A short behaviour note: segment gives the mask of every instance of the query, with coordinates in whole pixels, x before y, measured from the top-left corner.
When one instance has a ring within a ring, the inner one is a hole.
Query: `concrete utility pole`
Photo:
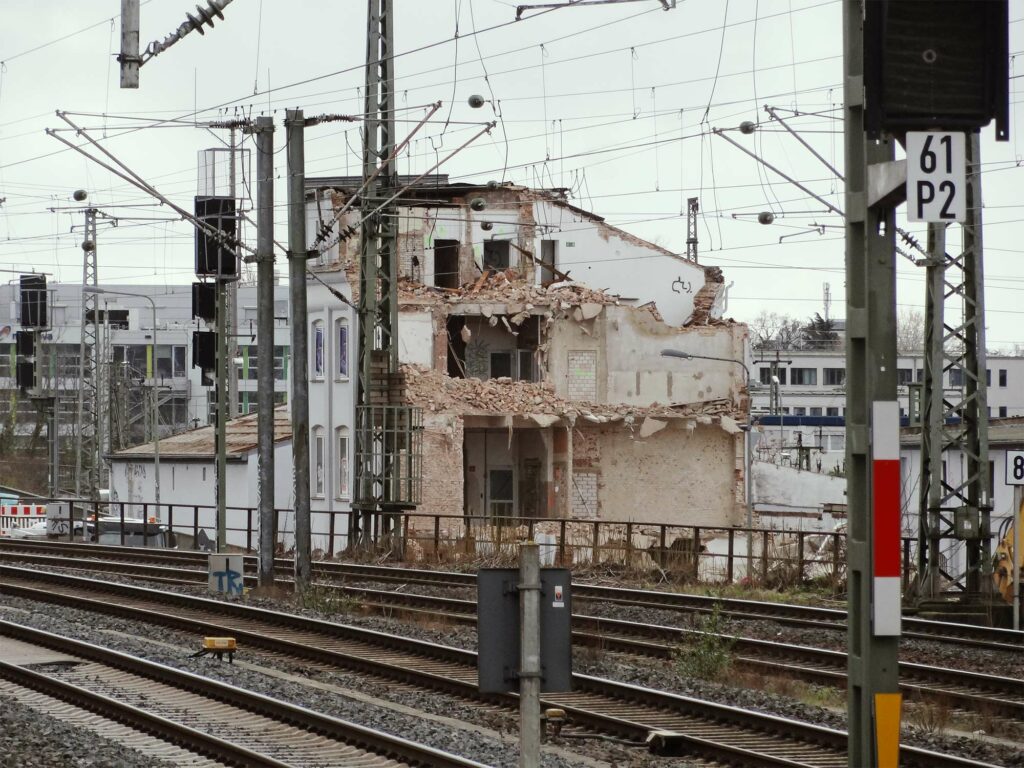
[[[305,214],[304,137],[305,122],[302,110],[287,110],[285,119],[287,150],[288,230],[289,292],[291,311],[291,339],[292,365],[291,408],[293,458],[293,476],[295,523],[295,587],[299,592],[309,585],[311,570],[310,484],[309,442],[308,333],[306,278],[307,248]]]
[[[540,764],[540,698],[542,677],[541,658],[540,607],[541,595],[539,548],[534,541],[520,543],[520,571],[518,589],[520,593],[520,621],[521,633],[519,678],[520,682],[520,768],[537,768]]]
[[[896,356],[895,207],[891,204],[869,202],[868,177],[873,166],[878,169],[895,158],[892,138],[885,134],[877,141],[868,141],[865,131],[863,0],[843,0],[845,158],[847,383],[846,391],[848,538],[848,766],[855,768],[879,764],[875,725],[883,719],[880,703],[892,701],[877,694],[898,694],[898,612],[896,634],[882,634],[883,628],[873,621],[874,563],[873,543],[874,523],[880,489],[875,471],[880,462],[872,462],[872,450],[878,448],[878,430],[884,426],[872,417],[890,413],[896,401]]]
[[[274,581],[274,556],[276,545],[276,527],[274,475],[274,371],[273,360],[274,338],[274,213],[273,141],[274,126],[272,117],[262,116],[256,119],[255,133],[257,158],[257,314],[258,490],[259,518],[259,584],[264,587],[272,586]]]
[[[238,417],[238,380],[235,371],[234,360],[237,355],[238,313],[237,309],[238,281],[232,281],[226,286],[227,318],[228,404],[228,419]],[[236,155],[238,148],[236,143],[237,127],[233,124],[229,130],[229,181],[230,195],[236,206],[236,211],[240,210],[237,188],[237,160]],[[236,220],[236,238],[241,242],[243,238],[241,231],[244,219],[239,215]]]

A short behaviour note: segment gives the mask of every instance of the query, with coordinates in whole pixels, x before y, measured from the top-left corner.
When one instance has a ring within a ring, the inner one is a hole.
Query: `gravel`
[[[102,737],[84,728],[72,725],[8,698],[4,701],[0,721],[0,768],[136,768],[170,768],[171,764],[151,757]]]
[[[576,648],[573,661],[577,671],[841,729],[845,728],[845,715],[840,709],[809,705],[786,696],[714,681],[688,678],[678,674],[670,663]],[[336,670],[313,669],[277,658],[261,658],[260,663],[300,676],[353,689],[391,701],[508,733],[516,731],[516,720],[510,713],[483,707],[437,693],[419,692]],[[367,720],[359,719],[366,707],[335,695],[325,696],[300,685],[276,679],[238,667],[211,666],[203,660],[188,660],[154,651],[151,645],[137,644],[129,649],[119,644],[124,640],[103,633],[98,642],[176,666],[198,671],[348,719],[375,725],[381,721],[379,708]],[[357,614],[327,614],[295,606],[291,601],[248,596],[246,604],[336,621],[475,651],[477,634],[471,625],[447,625],[436,619],[432,625]],[[403,736],[498,766],[515,765],[515,746],[491,743],[469,747],[465,732],[419,722],[408,723],[390,712],[386,715]],[[904,654],[916,661],[971,668],[978,667],[1010,676],[1021,676],[1021,660],[1007,653],[974,650],[970,653],[939,643],[913,640],[903,642]],[[1024,765],[1024,752],[1012,744],[1003,745],[978,738],[938,735],[908,726],[904,733],[904,743],[987,761],[993,765]],[[721,631],[844,650],[845,633],[785,627],[769,622],[747,621],[731,623],[726,620]],[[588,614],[685,627],[693,626],[689,615],[678,612],[595,604],[585,606]],[[618,765],[665,765],[635,750],[588,742],[571,744],[568,749]],[[64,634],[93,631],[108,626],[123,626],[127,622],[49,606],[45,618],[65,621]],[[195,638],[164,629],[161,639],[188,647]],[[162,590],[205,595],[205,590],[190,587],[159,585]],[[545,767],[574,764],[549,755]],[[452,591],[417,587],[414,591],[452,595]],[[137,580],[103,575],[103,579],[138,584]],[[33,622],[41,616],[35,604],[23,603],[34,608]],[[0,603],[16,604],[13,598],[0,597]],[[82,571],[64,570],[74,575],[85,575]]]

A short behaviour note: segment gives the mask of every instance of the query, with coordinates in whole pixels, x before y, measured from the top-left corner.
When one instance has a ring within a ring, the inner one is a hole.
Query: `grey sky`
[[[395,0],[400,120],[418,121],[426,103],[445,102],[400,164],[402,172],[424,170],[495,116],[496,99],[503,123],[442,168],[458,180],[505,179],[537,186],[567,186],[579,204],[636,234],[685,251],[685,198],[700,196],[700,261],[721,266],[732,287],[729,314],[748,320],[764,309],[806,317],[822,309],[822,284],[831,283],[833,317],[843,315],[842,234],[839,217],[708,131],[713,127],[734,128],[744,119],[763,122],[757,135],[733,137],[841,207],[841,186],[831,172],[763,113],[763,104],[805,113],[790,122],[830,163],[841,169],[841,4],[837,0],[683,0],[666,13],[657,1],[558,10],[514,23],[515,3],[486,0]],[[0,1],[4,23],[0,32],[0,198],[0,268],[31,265],[69,281],[81,279],[80,235],[69,232],[81,214],[50,213],[51,206],[69,206],[72,189],[87,188],[94,204],[132,206],[106,210],[121,221],[98,235],[101,281],[182,283],[191,280],[192,232],[184,223],[130,220],[170,216],[140,193],[44,134],[44,129],[63,127],[54,110],[87,113],[73,117],[137,172],[186,208],[196,191],[196,152],[228,138],[190,125],[124,130],[174,118],[210,120],[274,111],[279,124],[285,107],[302,107],[308,114],[360,112],[366,4],[363,0],[235,0],[214,30],[192,35],[143,67],[139,91],[121,91],[113,55],[119,46],[118,0]],[[1023,341],[1021,221],[1017,79],[1012,84],[1011,142],[996,144],[984,130],[985,229],[989,346],[1002,348]],[[358,174],[358,128],[343,122],[309,128],[306,155],[309,175]],[[142,45],[170,33],[194,5],[173,0],[142,0]],[[899,262],[900,304],[909,307],[924,303],[920,269]],[[1011,0],[1011,55],[1021,51],[1021,2]],[[465,99],[476,92],[490,101],[482,110],[469,109]],[[282,239],[285,195],[282,183],[276,193]],[[776,224],[757,225],[756,212],[774,210]],[[279,175],[284,173],[284,152],[278,152]],[[414,122],[399,122],[400,135]]]

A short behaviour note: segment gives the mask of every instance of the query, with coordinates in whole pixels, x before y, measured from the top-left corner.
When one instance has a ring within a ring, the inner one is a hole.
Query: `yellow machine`
[[[993,577],[995,589],[999,592],[1005,602],[1012,605],[1014,597],[1013,590],[1014,568],[1020,569],[1024,564],[1024,551],[1015,552],[1015,526],[1014,521],[1008,519],[1000,526],[999,539],[994,556],[993,569]],[[1024,515],[1024,502],[1022,502],[1016,516],[1016,524],[1019,525]]]

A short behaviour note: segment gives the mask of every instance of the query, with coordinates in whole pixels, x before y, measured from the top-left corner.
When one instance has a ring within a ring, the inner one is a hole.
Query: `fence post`
[[[624,557],[626,569],[631,568],[631,564],[633,548],[632,544],[633,538],[633,526],[632,522],[627,522],[626,527],[626,536]]]
[[[198,522],[199,506],[194,504],[193,510],[194,514],[193,519],[193,550],[196,550],[198,541],[199,526]]]
[[[701,552],[700,527],[694,525],[693,532],[693,550],[694,554],[693,567],[693,576],[695,580],[699,580],[699,564]]]
[[[734,579],[734,529],[730,528],[728,532],[727,566],[727,584],[732,584]]]
[[[174,517],[173,508],[174,510],[173,504],[168,504],[168,544],[174,536],[174,527],[173,523]]]
[[[434,517],[434,546],[435,562],[440,562],[440,554],[439,550],[440,544],[440,515],[436,514]]]
[[[761,573],[761,585],[763,586],[767,584],[768,580],[768,562],[769,540],[769,531],[765,529],[762,533]]]
[[[333,560],[335,541],[336,519],[336,513],[332,511],[329,514],[329,530],[328,553],[328,558]]]
[[[403,561],[407,561],[408,543],[408,533],[410,518],[407,513],[398,517],[398,523],[401,527],[401,557]]]
[[[804,582],[804,556],[805,534],[802,530],[798,534],[798,585],[802,585]]]
[[[534,541],[534,522],[531,518],[527,523],[528,528],[527,535],[527,541]]]
[[[560,522],[559,558],[559,565],[565,567],[566,562],[565,558],[566,538],[566,522],[563,518]]]
[[[599,530],[599,522],[595,521],[593,524],[592,558],[592,563],[595,564],[598,562]]]
[[[902,567],[903,581],[902,587],[905,591],[908,588],[910,579],[911,551],[911,540],[908,538],[903,540],[903,569]]]
[[[143,513],[142,517],[143,523],[143,546],[148,548],[148,536],[149,514],[148,503],[143,503]]]
[[[125,545],[125,534],[124,527],[125,525],[124,502],[120,502],[120,545],[123,546]],[[99,534],[99,525],[97,520],[97,531]]]
[[[93,516],[94,534],[96,538],[96,542],[98,543],[99,535],[99,500],[93,500]],[[87,521],[84,521],[83,530],[83,540],[90,540],[88,534],[87,525]]]
[[[839,553],[840,543],[840,534],[837,533],[833,533],[833,574],[832,572],[833,589],[838,588],[839,580],[840,552]]]
[[[660,527],[659,543],[660,551],[660,563],[663,568],[668,569],[667,556],[666,527],[663,523]]]
[[[251,552],[253,549],[252,544],[253,522],[252,512],[253,514],[253,508],[247,508],[247,522],[246,526],[247,530],[246,543],[246,549]]]

